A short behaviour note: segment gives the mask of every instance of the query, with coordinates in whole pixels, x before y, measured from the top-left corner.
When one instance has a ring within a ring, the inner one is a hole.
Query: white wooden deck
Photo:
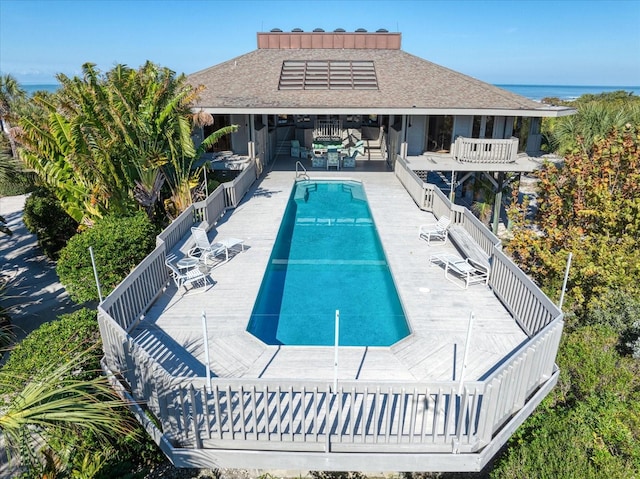
[[[432,215],[419,210],[392,172],[388,171],[382,161],[349,170],[335,171],[309,170],[311,179],[334,177],[362,180],[412,333],[409,337],[390,347],[342,347],[339,353],[339,379],[403,381],[412,380],[428,381],[460,379],[464,345],[470,313],[474,312],[475,318],[465,380],[480,379],[492,370],[520,344],[526,340],[526,336],[488,288],[479,284],[463,289],[462,282],[456,284],[445,280],[443,268],[429,265],[429,253],[439,250],[455,251],[452,244],[430,246],[418,237],[418,225],[436,221]],[[267,346],[245,331],[295,177],[295,160],[280,160],[263,179],[255,184],[238,207],[223,217],[209,236],[244,238],[246,251],[234,255],[229,262],[215,269],[212,274],[215,284],[205,292],[179,294],[172,284],[154,305],[132,335],[174,376],[205,376],[202,311],[207,315],[211,372],[220,377],[243,378],[288,378],[333,380],[334,350],[329,347]]]

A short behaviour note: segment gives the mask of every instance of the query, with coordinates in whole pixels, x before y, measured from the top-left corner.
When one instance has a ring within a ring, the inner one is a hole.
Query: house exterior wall
[[[494,125],[492,139],[502,139],[506,138],[505,133],[506,118],[501,116],[496,116],[494,120]]]
[[[456,137],[460,136],[467,137],[472,137],[473,120],[473,116],[469,115],[459,115],[454,117],[454,124],[453,128],[452,141],[454,141]]]
[[[275,157],[278,147],[293,139],[297,139],[302,146],[311,147],[313,129],[300,127],[294,124],[288,125],[281,125],[273,130],[273,135],[267,132],[269,115],[265,114],[260,115],[236,114],[231,116],[231,121],[239,126],[239,130],[231,136],[232,149],[236,153],[243,155],[249,155],[249,142],[254,141],[255,155],[260,157],[264,164],[268,164]],[[408,115],[403,117],[405,128],[404,136],[401,129],[394,131],[397,135],[393,136],[392,128],[387,129],[387,144],[392,161],[394,154],[401,154],[402,137],[406,139],[407,156],[419,156],[428,150],[427,143],[429,120],[429,115]],[[473,131],[474,115],[455,115],[453,118],[452,141],[459,136],[473,139]],[[496,139],[510,139],[513,135],[515,117],[495,116],[491,138]],[[532,118],[528,132],[526,152],[529,156],[537,156],[540,152],[541,139],[539,118]],[[202,142],[202,132],[196,130],[193,137],[197,147]],[[252,140],[249,126],[252,116],[255,116],[254,123],[260,129],[254,129],[254,136]],[[395,115],[384,117],[385,124],[394,125]],[[308,115],[312,124],[318,115]],[[344,125],[345,115],[340,115]],[[354,129],[362,131],[362,127]]]
[[[542,137],[540,128],[541,126],[541,122],[540,118],[531,118],[527,140],[526,149],[526,153],[530,156],[536,156],[540,153],[541,143]]]

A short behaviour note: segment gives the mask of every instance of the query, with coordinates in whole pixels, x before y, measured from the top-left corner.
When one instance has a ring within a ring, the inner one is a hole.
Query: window
[[[378,89],[375,66],[373,61],[363,61],[285,60],[282,65],[278,89],[283,90],[329,90],[333,89],[374,90]]]
[[[446,115],[444,116],[430,116],[429,118],[427,151],[432,151],[449,150],[452,141],[453,121],[453,116]]]
[[[494,116],[474,116],[472,132],[472,138],[492,138],[493,136]]]

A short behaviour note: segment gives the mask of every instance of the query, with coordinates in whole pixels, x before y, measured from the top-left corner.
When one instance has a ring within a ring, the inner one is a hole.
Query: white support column
[[[402,118],[401,136],[402,140],[400,147],[400,154],[401,158],[406,160],[407,156],[408,147],[407,140],[408,131],[407,130],[407,115],[403,115]]]
[[[248,155],[251,159],[255,159],[255,140],[256,136],[255,127],[255,115],[250,113],[249,118],[249,132],[248,151]]]

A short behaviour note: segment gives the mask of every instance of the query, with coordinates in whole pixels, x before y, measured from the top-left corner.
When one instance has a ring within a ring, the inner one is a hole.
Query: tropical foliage
[[[568,254],[573,253],[572,271],[568,285],[569,311],[582,317],[587,311],[603,306],[602,302],[610,291],[625,291],[637,297],[640,293],[640,250],[637,245],[640,234],[640,132],[637,125],[627,123],[622,130],[613,129],[606,137],[595,141],[590,153],[581,148],[566,157],[563,166],[548,163],[539,172],[539,206],[535,227],[524,221],[523,210],[511,213],[515,223],[514,236],[507,247],[526,272],[532,275],[552,297],[558,298]]]
[[[26,470],[26,477],[123,477],[144,465],[146,461],[158,462],[160,456],[155,445],[144,439],[139,427],[124,407],[124,402],[114,394],[99,370],[99,361],[102,354],[95,310],[81,309],[42,326],[30,334],[12,350],[8,360],[0,371],[0,396],[5,399],[0,403],[0,429],[10,442],[12,452]]]
[[[89,247],[93,249],[98,277],[100,282],[103,297],[107,296],[127,275],[136,266],[155,248],[156,229],[142,211],[132,216],[121,217],[107,216],[99,221],[91,228],[73,237],[61,251],[56,269],[61,282],[73,300],[82,303],[99,299],[93,271]]]
[[[596,141],[604,138],[614,129],[622,131],[626,124],[636,125],[640,124],[640,98],[623,91],[619,91],[596,95],[590,94],[582,96],[574,102],[563,102],[559,100],[545,100],[554,103],[558,103],[577,108],[580,113],[571,116],[544,120],[542,129],[547,149],[562,156],[572,153],[583,152],[590,154]]]
[[[168,196],[180,211],[191,202],[190,193],[194,179],[192,166],[199,153],[190,137],[195,116],[190,112],[190,104],[201,91],[187,84],[185,76],[148,62],[137,70],[119,64],[104,75],[90,63],[84,64],[82,78],[57,75],[61,88],[54,94],[36,94],[32,101],[41,108],[25,111],[21,118],[17,138],[21,146],[20,156],[54,191],[65,211],[79,223],[90,225],[107,214],[125,215],[141,207],[152,217],[162,205],[160,192],[166,182],[169,188]],[[204,148],[225,134],[235,131],[236,127],[227,127],[213,133],[205,142]]]
[[[567,321],[557,360],[561,373],[558,386],[512,438],[506,451],[497,462],[490,476],[498,478],[549,477],[619,478],[640,477],[640,320],[640,131],[637,97],[616,94],[611,97],[583,98],[574,105],[579,109],[575,117],[556,119],[545,127],[565,157],[562,164],[545,164],[538,174],[538,209],[534,221],[527,220],[529,202],[510,210],[513,226],[513,238],[506,247],[519,264],[552,298],[559,299],[568,253],[574,256],[568,278],[564,308]]]

